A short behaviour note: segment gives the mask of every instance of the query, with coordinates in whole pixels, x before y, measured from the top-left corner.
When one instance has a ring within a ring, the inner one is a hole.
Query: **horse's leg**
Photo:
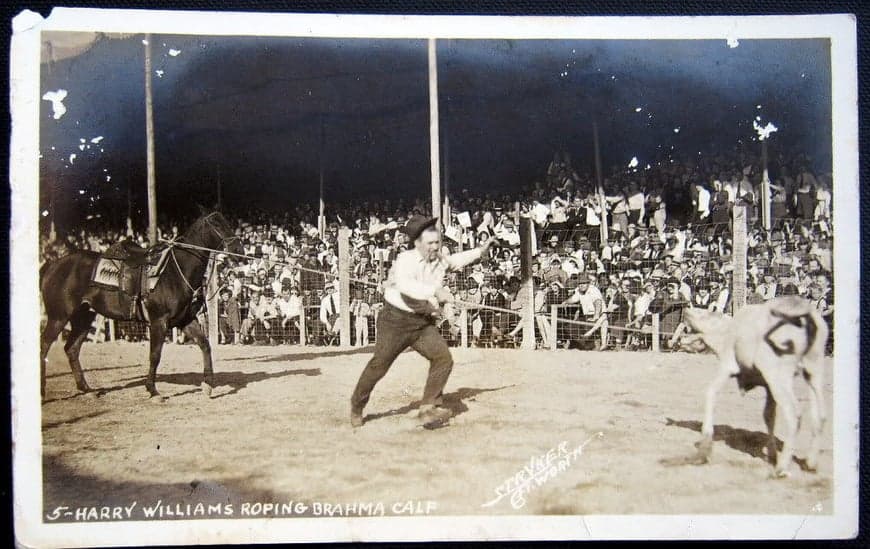
[[[202,390],[206,397],[210,397],[214,384],[214,378],[210,343],[201,326],[198,320],[194,319],[183,329],[186,335],[192,339],[199,347],[202,353],[203,361],[203,381],[201,385]]]
[[[74,312],[70,319],[71,331],[64,348],[68,358],[78,391],[85,393],[92,391],[85,379],[79,357],[81,347],[88,335],[91,326],[96,315],[94,311],[86,307],[83,307]]]
[[[52,345],[58,337],[67,321],[64,319],[51,319],[50,317],[42,333],[41,340],[40,360],[41,388],[41,396],[45,398],[46,378],[46,364],[48,352]]]
[[[149,364],[149,370],[145,385],[151,397],[158,397],[159,393],[156,388],[156,375],[164,344],[167,328],[165,319],[161,318],[159,319],[153,319],[149,326],[150,347]]]

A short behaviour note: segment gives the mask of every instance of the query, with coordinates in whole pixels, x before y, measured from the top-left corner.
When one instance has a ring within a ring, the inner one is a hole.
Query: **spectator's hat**
[[[231,298],[233,293],[232,291],[229,287],[225,287],[221,289],[220,294],[221,297],[228,294]]]
[[[650,278],[657,279],[662,279],[666,277],[666,273],[662,270],[658,268],[655,268],[650,274]]]
[[[561,265],[561,261],[559,257],[555,256],[551,259],[550,263],[551,265],[553,264],[557,264]]]
[[[675,277],[670,277],[665,280],[665,285],[668,286],[675,286],[679,288],[680,284],[681,284],[679,280]]]

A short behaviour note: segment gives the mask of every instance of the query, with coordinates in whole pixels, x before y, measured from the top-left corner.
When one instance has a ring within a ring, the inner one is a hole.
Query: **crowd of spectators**
[[[762,230],[760,207],[763,176],[759,158],[741,154],[734,157],[657,161],[654,165],[611,168],[599,184],[592,171],[577,169],[567,154],[557,153],[538,181],[514,193],[496,194],[463,189],[451,194],[443,244],[447,253],[472,246],[493,235],[498,239],[490,258],[448,278],[448,286],[461,301],[491,307],[470,310],[471,340],[474,345],[499,346],[516,344],[527,292],[521,292],[518,217],[527,216],[533,220],[537,340],[544,346],[611,348],[617,346],[635,348],[648,346],[652,313],[659,313],[666,347],[678,348],[682,331],[681,312],[684,307],[706,307],[730,314],[732,257],[731,210],[737,205],[745,206],[749,225],[747,299],[750,304],[793,293],[810,298],[831,323],[833,318],[831,195],[831,174],[811,172],[809,159],[796,155],[771,159],[771,230]],[[381,286],[393,259],[408,245],[400,228],[411,215],[430,212],[425,199],[329,204],[322,228],[311,205],[296,205],[277,217],[256,211],[228,213],[249,259],[222,258],[218,272],[221,299],[219,307],[221,343],[299,342],[300,316],[304,314],[308,343],[335,344],[338,340],[338,228],[351,229],[351,327],[353,343],[362,345],[373,339]],[[126,236],[145,246],[145,235],[128,226],[126,230],[91,228],[60,237],[42,236],[42,259],[48,260],[74,248],[101,251]],[[161,238],[174,239],[188,220],[159,228]],[[549,321],[553,305],[563,322],[554,334]],[[444,331],[454,341],[456,331]],[[606,220],[606,238],[600,225]]]

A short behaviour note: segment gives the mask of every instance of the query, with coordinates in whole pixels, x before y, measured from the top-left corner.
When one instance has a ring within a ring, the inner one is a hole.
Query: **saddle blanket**
[[[99,285],[115,289],[122,289],[121,273],[122,269],[132,269],[137,271],[142,267],[132,267],[124,264],[123,260],[100,257],[94,271],[92,282]],[[150,292],[154,289],[167,263],[169,248],[165,248],[160,254],[156,262],[151,262],[144,267],[146,271],[143,278],[143,282],[146,282],[141,289],[142,293]]]

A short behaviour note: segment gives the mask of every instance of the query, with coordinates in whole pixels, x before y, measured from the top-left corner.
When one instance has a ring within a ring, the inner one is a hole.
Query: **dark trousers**
[[[384,307],[378,316],[377,325],[377,337],[374,354],[363,371],[351,399],[352,410],[360,414],[368,402],[372,391],[379,380],[386,374],[397,357],[407,348],[411,347],[430,362],[429,372],[423,395],[421,405],[434,405],[440,399],[452,369],[453,361],[448,346],[431,319],[416,313],[405,312],[385,302]]]

